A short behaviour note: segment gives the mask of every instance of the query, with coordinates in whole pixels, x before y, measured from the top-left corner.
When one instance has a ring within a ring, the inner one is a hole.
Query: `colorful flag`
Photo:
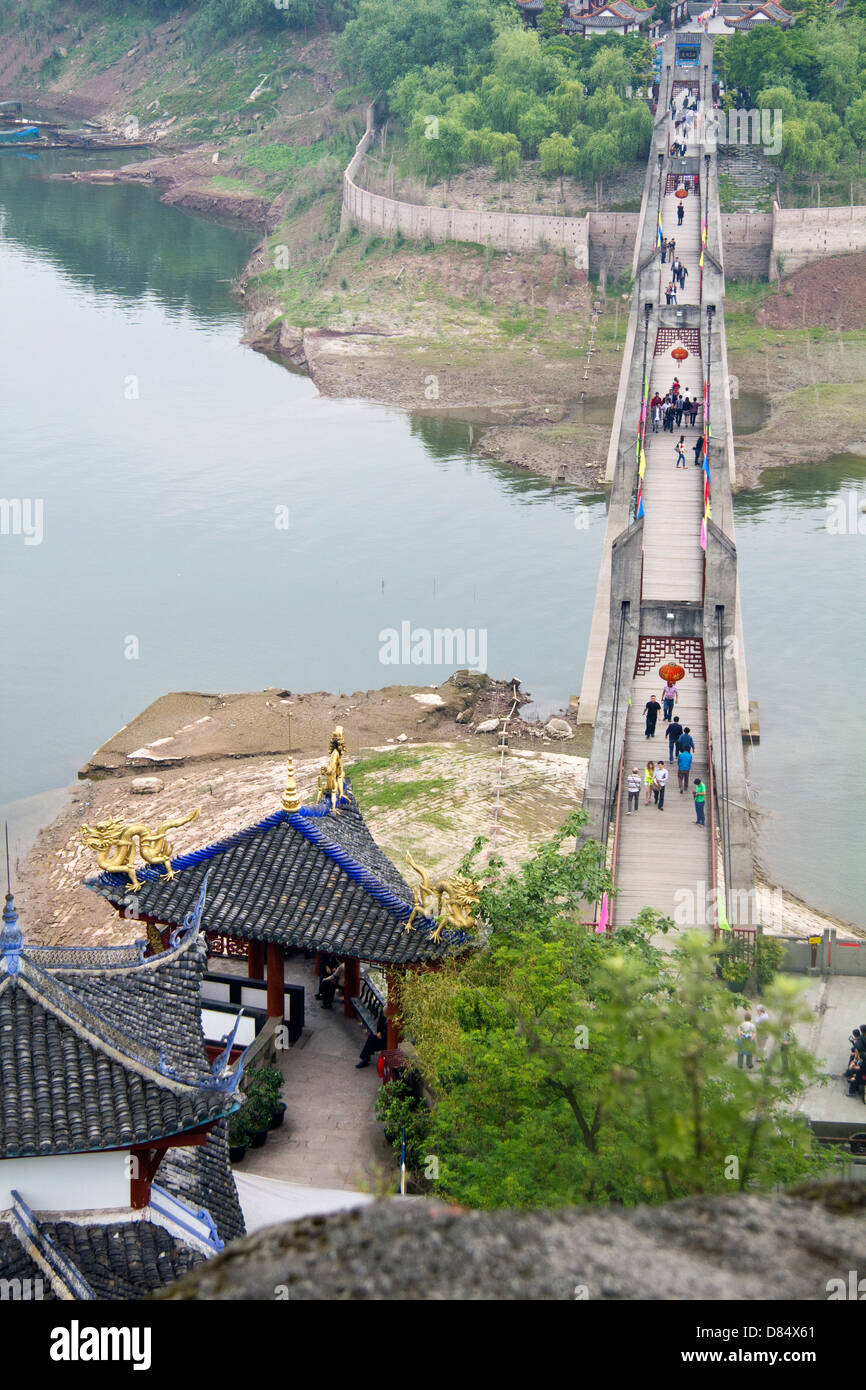
[[[658,218],[657,239],[657,243],[660,248],[663,240],[662,223],[661,211],[659,211]]]
[[[701,521],[700,540],[700,545],[703,550],[706,550],[707,541],[706,520],[705,518]]]
[[[640,478],[644,477],[646,465],[646,458],[644,449],[642,447],[640,453],[640,457],[638,473]]]
[[[608,896],[606,892],[602,896],[601,908],[598,922],[596,926],[596,933],[601,934],[605,932],[607,928],[609,917]]]
[[[635,520],[639,520],[644,516],[644,512],[641,489],[639,484],[639,486],[636,505]]]
[[[702,249],[699,260],[699,268],[702,269],[704,262],[704,253]]]

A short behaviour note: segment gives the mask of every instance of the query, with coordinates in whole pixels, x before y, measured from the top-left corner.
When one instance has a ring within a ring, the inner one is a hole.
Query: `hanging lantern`
[[[679,346],[672,350],[671,355],[678,363],[682,363],[689,355],[688,351],[681,346]]]
[[[675,684],[685,677],[685,671],[683,667],[675,663],[666,663],[659,668],[659,676],[667,683]]]
[[[685,199],[688,195],[688,190],[684,188],[680,188],[675,191],[675,196],[681,199]]]

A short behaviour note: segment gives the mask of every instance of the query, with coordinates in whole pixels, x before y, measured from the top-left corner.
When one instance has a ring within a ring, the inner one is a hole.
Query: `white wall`
[[[129,1155],[125,1149],[107,1152],[0,1160],[0,1210],[7,1210],[12,1206],[11,1189],[18,1191],[26,1204],[34,1211],[84,1211],[130,1207]]]

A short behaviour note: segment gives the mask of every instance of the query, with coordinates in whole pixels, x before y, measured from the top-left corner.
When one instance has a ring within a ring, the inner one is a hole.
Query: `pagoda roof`
[[[571,22],[575,29],[592,28],[613,28],[625,24],[640,22],[650,17],[655,9],[655,5],[645,8],[634,5],[628,0],[606,0],[608,2],[584,13],[573,15]]]
[[[374,842],[347,780],[344,795],[334,811],[328,801],[292,812],[283,810],[222,840],[172,860],[173,878],[161,865],[137,869],[142,886],[133,894],[126,876],[107,872],[85,884],[115,906],[157,923],[176,925],[192,909],[207,874],[208,886],[206,930],[231,937],[334,953],[384,965],[411,964],[435,960],[465,945],[468,939],[463,932],[443,932],[438,943],[430,939],[437,923],[419,916],[409,932],[405,928],[413,906],[413,892],[400,873]]]
[[[765,0],[765,3],[751,9],[744,9],[740,16],[735,18],[725,16],[725,25],[741,30],[748,30],[761,23],[770,22],[778,22],[784,24],[792,23],[793,14],[771,0]]]
[[[144,959],[144,941],[133,947],[105,948],[34,947],[24,943],[9,893],[0,938],[0,1158],[84,1153],[147,1143],[219,1121],[239,1107],[235,1094],[241,1070],[226,1067],[227,1049],[210,1069],[201,1037],[200,981],[206,965],[206,949],[199,932],[203,893],[167,952]]]
[[[37,1217],[18,1202],[8,1218],[0,1222],[0,1270],[4,1279],[41,1280],[41,1296],[46,1300],[65,1299],[138,1300],[179,1278],[207,1257],[183,1239],[182,1235],[131,1212],[105,1223],[72,1216]]]

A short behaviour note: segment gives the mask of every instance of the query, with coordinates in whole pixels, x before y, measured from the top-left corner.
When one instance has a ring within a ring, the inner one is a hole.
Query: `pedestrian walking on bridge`
[[[705,807],[706,789],[701,779],[697,778],[694,785],[693,792],[693,796],[696,812],[696,824],[700,826],[705,826]]]
[[[645,797],[645,805],[649,804],[651,796],[655,770],[655,764],[650,760],[646,765],[644,773]]]
[[[686,749],[677,753],[677,771],[680,794],[683,794],[688,788],[690,771],[692,763],[692,753]]]
[[[638,767],[633,767],[627,779],[628,807],[627,814],[637,813],[639,806],[639,802],[642,778]]]
[[[680,200],[677,210],[677,218],[678,226],[681,227],[684,220],[684,205],[682,200]]]
[[[655,802],[659,810],[663,812],[664,806],[664,800],[666,784],[668,779],[668,773],[664,763],[660,761],[656,766],[653,787],[653,794]]]
[[[661,705],[653,694],[647,703],[644,712],[646,717],[645,738],[655,737],[657,717],[661,709]]]
[[[676,447],[676,468],[678,469],[682,466],[684,469],[686,466],[685,454],[683,449],[684,439],[682,435],[679,442]]]

